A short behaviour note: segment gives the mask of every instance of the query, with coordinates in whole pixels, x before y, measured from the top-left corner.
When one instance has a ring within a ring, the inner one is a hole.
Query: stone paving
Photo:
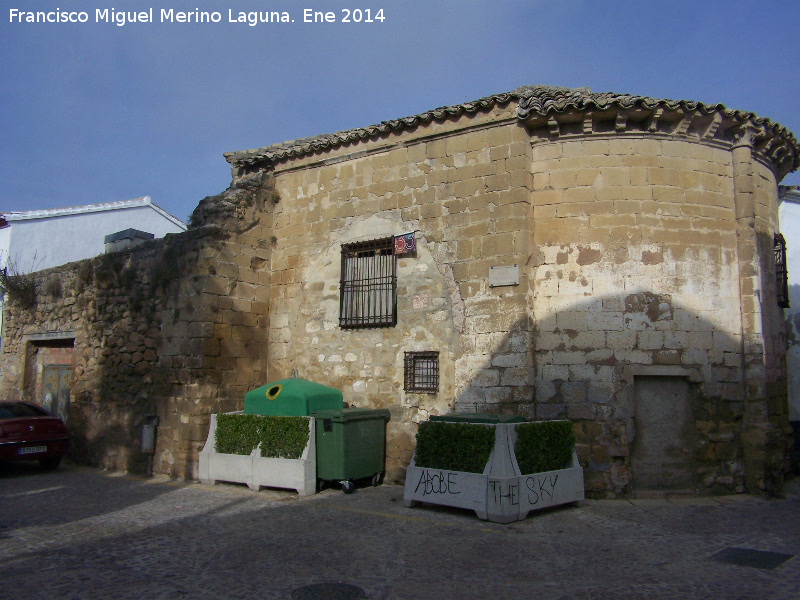
[[[0,465],[0,597],[6,600],[161,599],[291,599],[295,590],[317,583],[344,583],[356,586],[370,599],[612,599],[697,598],[720,599],[795,599],[800,597],[800,480],[791,481],[781,500],[744,496],[691,499],[586,501],[580,505],[531,514],[526,520],[506,525],[480,521],[471,512],[427,506],[410,509],[404,507],[402,486],[364,487],[349,496],[332,489],[303,499],[293,492],[266,490],[254,493],[244,486],[211,486],[111,474],[68,464],[53,472],[42,472],[36,464]],[[792,558],[773,570],[721,563],[711,557],[730,547],[790,554]]]

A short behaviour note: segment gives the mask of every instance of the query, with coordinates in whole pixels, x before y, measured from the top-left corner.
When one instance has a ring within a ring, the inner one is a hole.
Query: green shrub
[[[263,417],[265,420],[260,430],[261,452],[261,457],[272,457],[294,459],[300,458],[309,438],[309,420],[302,417],[280,416]]]
[[[575,444],[575,438],[571,423],[567,421],[545,421],[520,424],[516,426],[517,438],[515,449],[518,465],[522,475],[534,473],[561,469],[566,467],[570,461]]]
[[[429,421],[420,424],[416,438],[416,466],[428,468],[476,473],[483,473],[494,444],[495,434],[494,427],[478,424]]]
[[[257,416],[251,415],[241,415],[219,414],[217,418],[217,425],[215,435],[215,448],[217,452],[229,454],[249,455],[259,442],[258,437]]]
[[[218,453],[248,455],[261,443],[261,457],[299,459],[309,439],[309,420],[303,417],[247,415],[243,414],[218,414],[217,419],[217,426],[215,434],[215,448]]]

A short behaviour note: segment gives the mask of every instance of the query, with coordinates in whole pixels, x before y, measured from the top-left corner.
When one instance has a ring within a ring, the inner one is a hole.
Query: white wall
[[[790,296],[790,308],[784,311],[787,321],[787,337],[789,341],[789,346],[787,358],[787,375],[789,379],[789,389],[790,421],[800,421],[800,192],[791,192],[782,199],[779,210],[780,226],[781,232],[786,240],[787,254],[787,260]]]
[[[8,254],[10,246],[10,238],[11,230],[10,226],[0,229],[0,270],[6,265],[7,259]]]
[[[17,220],[9,216],[10,227],[0,231],[0,248],[3,252],[0,262],[1,269],[8,257],[15,261],[18,268],[23,271],[40,270],[99,255],[105,251],[104,240],[107,235],[131,228],[150,233],[159,238],[167,234],[182,231],[186,228],[171,220],[150,204],[138,206],[51,216],[44,210],[41,218],[27,218]],[[3,234],[9,235],[8,241],[4,244]]]

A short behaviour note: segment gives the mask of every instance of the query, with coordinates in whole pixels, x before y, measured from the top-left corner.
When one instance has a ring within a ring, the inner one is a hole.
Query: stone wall
[[[466,133],[447,123],[420,132],[402,145],[366,144],[366,156],[351,159],[344,150],[320,162],[312,160],[275,171],[276,188],[282,199],[274,215],[274,233],[278,239],[273,257],[270,350],[270,375],[274,380],[297,369],[301,376],[343,390],[345,401],[354,406],[389,408],[387,468],[389,478],[401,479],[413,448],[416,422],[454,410],[531,412],[530,339],[526,305],[524,265],[528,254],[530,147],[523,129],[495,122],[510,118],[506,109],[473,118]],[[417,231],[417,254],[398,259],[398,327],[352,330],[339,328],[339,290],[342,244]],[[403,352],[415,350],[439,350],[440,386],[438,394],[407,393],[403,390]],[[489,289],[488,277],[490,266],[520,265],[521,283],[518,287]]]
[[[113,468],[128,468],[144,460],[134,449],[143,414],[160,415],[155,471],[192,478],[211,412],[239,408],[244,391],[291,374],[341,389],[349,406],[388,408],[386,477],[401,481],[412,453],[417,422],[453,411],[512,413],[535,419],[571,419],[589,496],[779,490],[791,435],[787,414],[784,322],[776,300],[772,239],[777,227],[777,180],[799,164],[797,143],[789,133],[752,115],[716,107],[543,88],[526,89],[363,129],[228,155],[234,182],[224,194],[201,201],[189,232],[121,254],[41,274],[42,284],[55,277],[63,281],[60,297],[39,294],[34,310],[10,305],[2,364],[6,394],[27,390],[24,372],[52,337],[72,332],[75,373],[71,419],[83,446],[75,450],[85,460]],[[339,326],[342,245],[410,233],[416,234],[416,251],[397,259],[397,326],[351,329]],[[404,390],[404,353],[411,351],[439,352],[439,386],[435,394]],[[502,283],[492,278],[494,266],[514,275]]]
[[[568,418],[573,421],[589,494],[614,496],[650,492],[632,470],[631,454],[644,427],[636,410],[645,403],[636,384],[662,380],[665,388],[680,390],[694,427],[668,451],[679,455],[675,470],[692,472],[674,492],[699,493],[778,489],[788,441],[781,312],[775,301],[771,240],[777,228],[777,164],[786,169],[786,156],[773,163],[769,133],[722,113],[604,105],[602,112],[524,113],[504,96],[407,120],[389,123],[385,128],[353,131],[297,143],[228,155],[235,181],[246,181],[253,173],[272,172],[281,201],[275,216],[269,375],[274,379],[298,368],[302,376],[342,389],[349,404],[390,408],[388,476],[400,479],[411,455],[416,422],[451,410],[512,413],[539,419]],[[397,327],[353,331],[338,327],[341,245],[418,231],[418,254],[400,259]],[[442,374],[438,393],[421,395],[403,391],[402,354],[409,349],[440,351]],[[490,268],[517,266],[519,285],[491,287]],[[689,387],[670,385],[674,380],[689,381]]]
[[[26,309],[12,298],[7,304],[2,361],[2,396],[38,401],[37,388],[26,382],[26,370],[52,347],[70,346],[73,358],[73,376],[68,420],[73,444],[72,455],[79,461],[114,470],[143,470],[147,458],[139,452],[139,431],[146,414],[159,416],[154,471],[182,478],[195,477],[198,451],[206,440],[210,413],[240,409],[244,392],[266,381],[269,290],[269,211],[274,199],[268,177],[203,201],[193,215],[194,227],[186,232],[155,240],[128,251],[106,255],[38,273],[35,305]]]
[[[724,463],[708,447],[708,433],[731,432],[743,412],[739,298],[730,152],[682,140],[660,140],[633,135],[601,139],[560,141],[541,140],[533,144],[533,189],[535,257],[531,264],[531,292],[536,323],[535,345],[537,414],[544,418],[569,418],[579,423],[579,446],[582,462],[588,465],[587,490],[623,492],[630,483],[630,446],[636,440],[634,382],[636,376],[688,377],[700,384],[700,392],[707,400],[696,413],[700,442],[697,471],[709,486],[719,478],[727,484],[743,485],[741,462]]]

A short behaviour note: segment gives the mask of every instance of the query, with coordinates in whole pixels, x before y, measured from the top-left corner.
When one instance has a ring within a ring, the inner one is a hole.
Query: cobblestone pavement
[[[0,465],[0,599],[291,599],[294,591],[315,583],[345,583],[361,588],[368,599],[619,599],[689,598],[738,599],[795,599],[800,597],[800,480],[791,481],[782,500],[745,496],[681,500],[595,501],[533,514],[523,521],[506,525],[480,521],[471,512],[426,506],[410,509],[403,505],[401,485],[359,489],[351,496],[332,489],[304,499],[291,492],[264,490],[255,493],[241,486],[214,486],[113,475],[68,464],[53,472],[41,472],[36,464]],[[773,570],[723,563],[711,557],[730,547],[794,555]]]

